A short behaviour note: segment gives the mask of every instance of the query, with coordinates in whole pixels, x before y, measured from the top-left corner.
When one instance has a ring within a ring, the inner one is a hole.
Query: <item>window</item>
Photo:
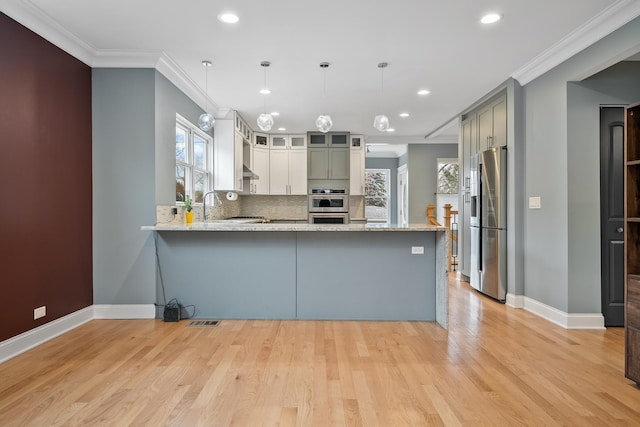
[[[176,202],[184,202],[186,196],[190,196],[195,203],[202,203],[202,199],[205,192],[209,190],[211,183],[211,178],[210,157],[212,148],[212,138],[198,129],[198,128],[185,119],[178,115],[176,119],[176,141],[175,145],[176,165]]]
[[[365,174],[365,216],[369,222],[382,223],[389,224],[390,220],[390,169],[366,169]]]
[[[458,194],[459,176],[459,170],[458,159],[438,159],[437,192],[439,194]]]

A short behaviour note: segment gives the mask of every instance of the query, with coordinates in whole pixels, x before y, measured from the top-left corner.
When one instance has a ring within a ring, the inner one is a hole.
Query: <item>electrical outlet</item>
[[[541,207],[541,200],[540,196],[535,196],[537,197],[529,197],[529,201],[528,206],[529,204],[529,209],[540,209]]]
[[[34,320],[41,318],[45,316],[46,316],[46,306],[40,306],[42,307],[35,308],[34,311]]]
[[[422,246],[413,246],[411,249],[411,253],[414,254],[424,254],[424,247]]]

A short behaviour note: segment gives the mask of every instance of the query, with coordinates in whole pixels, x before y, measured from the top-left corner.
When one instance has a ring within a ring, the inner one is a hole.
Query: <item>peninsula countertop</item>
[[[154,225],[146,226],[142,226],[140,230],[147,231],[197,231],[197,232],[208,231],[270,232],[360,232],[446,232],[447,228],[443,226],[436,226],[425,224],[411,224],[404,226],[400,225],[378,224],[302,224],[280,223],[263,223],[223,221],[195,222],[189,225],[178,223],[161,223]]]

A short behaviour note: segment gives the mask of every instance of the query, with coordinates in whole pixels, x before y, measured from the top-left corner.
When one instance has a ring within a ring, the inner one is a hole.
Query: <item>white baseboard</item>
[[[156,315],[156,309],[154,304],[121,304],[119,305],[94,305],[94,319],[153,319]]]
[[[140,305],[128,304],[122,305],[93,305],[77,311],[68,315],[52,321],[4,341],[0,342],[0,363],[12,358],[58,336],[94,319],[155,319],[156,311],[154,304],[142,304]]]
[[[528,311],[533,313],[545,319],[566,329],[605,329],[604,324],[604,316],[600,313],[567,313],[528,297],[524,296],[515,296],[515,298],[521,297],[523,300],[523,308]]]
[[[31,349],[79,326],[94,319],[94,313],[93,306],[90,306],[35,328],[4,341],[0,342],[0,363],[5,361]]]
[[[506,305],[516,308],[524,308],[525,304],[525,300],[524,302],[525,297],[523,295],[519,295],[509,294],[509,292],[506,296]]]

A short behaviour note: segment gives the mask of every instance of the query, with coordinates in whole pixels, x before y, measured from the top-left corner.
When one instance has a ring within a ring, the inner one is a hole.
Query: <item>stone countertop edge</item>
[[[262,232],[288,231],[303,232],[333,232],[337,231],[342,232],[357,232],[361,231],[374,232],[401,232],[405,231],[438,232],[445,232],[449,230],[446,227],[423,224],[410,224],[406,226],[379,224],[341,224],[337,225],[323,224],[284,224],[262,223],[244,223],[240,224],[236,223],[231,224],[217,223],[200,223],[190,225],[182,224],[161,224],[141,227],[141,231],[236,231],[245,232],[249,231]]]

